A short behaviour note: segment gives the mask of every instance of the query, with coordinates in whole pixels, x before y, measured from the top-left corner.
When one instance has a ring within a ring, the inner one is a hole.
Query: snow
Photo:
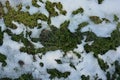
[[[48,51],[46,54],[42,55],[41,53],[37,54],[34,55],[35,59],[34,61],[33,59],[33,55],[21,52],[20,51],[19,49],[23,46],[24,46],[22,42],[16,42],[10,39],[12,38],[8,35],[9,34],[4,33],[3,44],[0,48],[0,53],[2,53],[7,56],[7,66],[3,67],[0,63],[0,78],[4,77],[17,78],[21,75],[25,73],[32,73],[32,74],[34,78],[39,80],[41,79],[46,80],[50,80],[49,77],[50,76],[47,72],[46,69],[50,69],[55,68],[62,72],[68,71],[72,73],[67,77],[69,78],[60,78],[62,79],[55,78],[55,80],[80,80],[80,78],[83,74],[87,76],[88,75],[90,76],[90,80],[94,80],[94,78],[96,75],[103,80],[106,80],[106,76],[105,73],[100,67],[96,58],[94,57],[92,51],[91,53],[87,53],[84,49],[84,45],[86,44],[83,39],[81,44],[77,44],[77,48],[74,48],[75,53],[76,52],[81,55],[81,58],[79,58],[72,52],[74,51],[69,51],[65,56],[62,55],[66,54],[64,52],[60,50],[52,51]],[[83,22],[88,22],[90,23],[86,27],[82,28],[81,32],[91,31],[95,33],[98,37],[109,37],[111,36],[111,32],[116,29],[116,22],[113,21],[114,17],[113,17],[115,13],[120,19],[120,7],[118,7],[120,3],[120,0],[104,0],[102,4],[98,4],[96,0],[79,0],[81,1],[75,0],[50,0],[53,2],[61,2],[63,5],[63,9],[67,11],[67,15],[60,15],[56,17],[52,17],[51,20],[51,24],[54,25],[58,28],[60,28],[60,24],[64,22],[66,20],[70,20],[70,25],[69,23],[68,29],[72,32],[76,32],[74,31],[78,28],[78,24],[82,23]],[[39,29],[35,28],[31,29],[27,28],[24,24],[13,21],[12,23],[18,26],[16,30],[10,29],[12,33],[17,34],[21,34],[19,33],[24,32],[24,35],[26,35],[26,31],[31,31],[32,33],[30,37],[35,38],[39,38],[39,36],[42,30],[47,28],[48,30],[50,26],[46,22],[39,20],[38,19],[38,23],[41,23],[43,27]],[[45,4],[38,2],[40,1],[36,2],[42,7],[38,8],[32,6],[31,1],[32,0],[9,0],[12,7],[14,7],[22,2],[23,6],[22,11],[28,11],[24,8],[28,5],[30,6],[30,10],[28,10],[30,14],[33,14],[37,12],[41,12],[47,16],[50,16],[45,8]],[[120,61],[120,46],[115,49],[117,50],[110,50],[103,55],[99,55],[99,57],[105,61],[110,66],[108,70],[112,73],[114,72],[114,66],[111,66],[111,63],[115,62],[116,60]],[[107,23],[103,22],[99,24],[94,24],[94,23],[90,21],[89,16],[98,16],[101,18],[106,18],[110,20],[110,23]],[[83,14],[72,15],[71,12],[81,7],[85,10]],[[6,28],[6,27],[4,23],[4,19],[0,19],[0,26],[3,32]],[[36,43],[32,42],[35,46],[36,48],[40,48],[44,46],[39,42]],[[22,60],[25,64],[21,67],[18,63],[19,60]],[[76,70],[68,65],[71,63],[76,66]],[[55,60],[58,59],[62,61],[62,64],[58,64]],[[45,65],[42,67],[40,67],[39,63],[41,62]],[[0,0],[4,5],[5,0]],[[45,3],[46,0],[44,0]],[[42,58],[39,57],[43,56],[42,57]]]

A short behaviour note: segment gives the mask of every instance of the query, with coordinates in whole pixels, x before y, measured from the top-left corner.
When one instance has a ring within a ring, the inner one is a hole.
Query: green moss
[[[114,15],[114,20],[112,21],[118,21],[119,19],[117,15]]]
[[[3,6],[1,2],[0,3],[0,19],[3,17],[4,13]]]
[[[98,54],[103,54],[107,52],[108,50],[113,49],[115,50],[117,46],[118,47],[120,44],[120,33],[119,29],[120,27],[120,23],[118,23],[116,30],[115,30],[111,33],[111,37],[103,38],[105,37],[97,37],[94,33],[90,32],[83,33],[87,36],[86,42],[87,41],[95,41],[91,44],[93,45],[89,45],[87,44],[85,45],[85,49],[88,53],[89,52],[93,51],[95,56],[97,57]]]
[[[65,15],[67,14],[67,11],[66,10],[62,10],[61,9],[60,14]]]
[[[79,9],[73,11],[72,14],[75,15],[79,13],[83,13],[84,11],[84,9],[80,7],[81,8],[77,8]]]
[[[119,76],[120,74],[120,65],[119,61],[115,61],[115,71]]]
[[[45,47],[47,49],[54,47],[55,49],[53,50],[59,49],[64,50],[62,51],[66,52],[70,50],[72,50],[76,47],[78,47],[76,45],[81,42],[81,36],[80,36],[76,33],[72,33],[68,30],[68,26],[70,22],[68,21],[63,22],[60,26],[60,29],[55,28],[57,27],[51,26],[50,25],[51,31],[47,30],[43,30],[40,35],[40,41]]]
[[[61,2],[57,2],[59,3],[56,3],[56,8],[61,11],[63,8],[63,4],[62,6]]]
[[[1,30],[1,26],[0,29],[0,45],[4,44],[3,43],[3,32]]]
[[[22,4],[21,4],[17,5],[18,12],[19,11],[22,9]]]
[[[76,70],[76,68],[74,64],[70,63],[69,66]]]
[[[39,8],[41,6],[37,4],[37,0],[32,0],[32,5]]]
[[[3,77],[5,78],[0,78],[0,80],[13,80],[7,77]]]
[[[98,24],[102,23],[102,20],[97,16],[91,16],[89,17],[92,22],[96,24]]]
[[[41,13],[36,13],[31,15],[27,12],[19,11],[21,10],[16,11],[14,8],[10,7],[10,6],[9,2],[6,2],[6,6],[8,10],[8,13],[4,14],[4,19],[6,26],[11,28],[16,29],[17,27],[11,22],[13,21],[20,22],[18,23],[23,23],[25,25],[30,27],[31,28],[32,28],[38,25],[37,22],[38,19],[40,19],[44,21],[47,21],[47,16]]]
[[[53,17],[58,16],[58,13],[55,11],[54,6],[55,8],[55,4],[49,1],[46,1],[46,6],[45,6],[47,11],[48,11],[50,16]]]
[[[43,0],[38,0],[42,3],[44,3]]]
[[[111,75],[108,71],[106,74],[107,80],[112,80],[111,77]]]
[[[63,78],[67,78],[70,74],[70,72],[66,72],[68,71],[61,73],[63,72],[61,72],[56,69],[47,69],[47,73],[50,74],[50,79],[54,79],[55,77],[60,78],[65,77]]]
[[[42,68],[44,65],[44,63],[40,62],[39,64]]]
[[[59,3],[54,3],[56,4],[56,8],[60,11],[60,14],[65,15],[66,15],[67,11],[65,10],[63,10],[63,6],[61,2],[57,2]]]
[[[79,24],[77,29],[76,30],[76,31],[80,31],[81,29],[82,28],[88,25],[90,23],[86,22],[83,22]]]
[[[110,23],[110,19],[109,21],[107,18],[103,18],[101,19],[107,23]]]
[[[79,58],[81,58],[81,55],[78,53],[74,51],[72,52]]]
[[[98,63],[100,67],[102,70],[107,71],[105,70],[109,68],[110,67],[106,64],[108,63],[105,63],[102,59],[98,58]]]
[[[7,64],[5,60],[7,59],[7,57],[1,53],[0,54],[0,63],[2,63],[2,66],[6,66]]]
[[[30,8],[29,4],[27,7],[26,5],[26,9],[30,9]]]
[[[105,0],[98,0],[98,4],[103,4],[101,3]]]
[[[34,80],[32,74],[28,74],[30,73],[26,74],[22,74],[19,78],[13,80]]]
[[[62,61],[59,59],[54,60],[59,64],[62,64]]]
[[[81,80],[90,80],[90,76],[88,76],[82,75],[81,78]]]

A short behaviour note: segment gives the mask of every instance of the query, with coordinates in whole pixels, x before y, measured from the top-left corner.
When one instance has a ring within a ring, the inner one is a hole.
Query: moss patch
[[[3,43],[3,32],[1,30],[1,26],[0,29],[0,45],[4,44]]]
[[[2,66],[6,66],[7,64],[5,60],[7,59],[7,57],[1,53],[0,54],[0,61],[2,64]]]
[[[16,11],[15,9],[11,7],[8,1],[6,3],[7,10],[8,8],[8,13],[4,14],[3,18],[4,16],[4,19],[6,26],[11,28],[15,29],[18,27],[16,26],[12,23],[12,21],[16,21],[20,23],[24,23],[23,24],[30,27],[31,28],[32,28],[38,25],[37,22],[38,19],[40,19],[44,21],[47,21],[47,19],[46,15],[45,15],[41,13],[36,13],[32,15],[31,15],[27,12],[19,11],[21,10]]]
[[[94,41],[92,45],[88,45],[87,43],[85,46],[85,50],[88,52],[93,51],[95,56],[97,56],[97,54],[103,54],[107,52],[108,50],[112,49],[116,49],[116,46],[117,48],[120,44],[120,33],[119,29],[120,27],[120,23],[118,23],[117,27],[118,28],[111,33],[111,37],[104,38],[100,37],[97,37],[94,33],[90,32],[87,32],[86,36],[87,34],[87,38],[86,41]]]
[[[70,50],[72,50],[76,47],[78,47],[76,45],[80,43],[81,43],[81,38],[82,38],[79,34],[75,33],[71,33],[68,29],[69,21],[66,21],[60,25],[60,29],[55,28],[57,27],[51,26],[50,25],[51,31],[46,30],[42,31],[41,35],[40,36],[40,42],[44,45],[46,49],[52,48],[59,49],[64,50],[62,51],[66,52]]]
[[[39,8],[41,6],[37,4],[37,0],[32,0],[32,5]]]
[[[50,74],[50,79],[54,79],[55,77],[60,78],[65,77],[63,78],[67,78],[70,74],[70,72],[66,72],[68,71],[61,73],[63,72],[61,72],[56,69],[47,69],[47,73]]]
[[[75,15],[79,13],[83,13],[84,11],[84,9],[80,7],[81,8],[77,8],[79,9],[73,11],[72,14]]]
[[[109,68],[110,67],[106,64],[108,63],[103,62],[105,61],[100,58],[98,58],[98,63],[100,67],[102,70],[107,71],[105,70]]]
[[[105,0],[98,0],[98,4],[103,4],[101,3]]]
[[[0,20],[3,16],[4,12],[2,3],[0,1]]]
[[[98,24],[102,23],[102,20],[97,16],[91,16],[89,17],[92,22],[96,24]]]

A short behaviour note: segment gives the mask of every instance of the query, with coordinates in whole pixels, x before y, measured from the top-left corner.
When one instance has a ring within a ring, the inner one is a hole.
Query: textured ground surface
[[[120,7],[119,9],[120,0],[0,0],[0,80],[120,80],[120,18]]]

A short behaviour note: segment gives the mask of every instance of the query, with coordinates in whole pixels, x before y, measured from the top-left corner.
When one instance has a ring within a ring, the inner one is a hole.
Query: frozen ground
[[[72,50],[65,52],[64,51],[59,49],[57,50],[51,51],[47,51],[43,56],[42,52],[33,55],[26,52],[21,52],[19,49],[25,45],[21,41],[17,42],[11,39],[11,36],[6,33],[5,30],[8,29],[14,34],[19,34],[23,32],[25,38],[26,32],[27,31],[31,31],[32,33],[30,37],[35,38],[39,38],[39,34],[40,35],[42,30],[44,29],[48,29],[49,31],[49,26],[47,22],[41,20],[37,20],[39,24],[40,22],[43,27],[39,29],[35,27],[35,28],[31,29],[23,24],[17,22],[13,20],[13,24],[17,25],[19,27],[16,29],[12,29],[5,25],[4,16],[0,19],[0,24],[1,32],[4,32],[3,35],[3,43],[0,47],[0,54],[2,54],[6,56],[7,57],[5,61],[7,64],[6,66],[2,66],[2,62],[0,59],[0,80],[2,80],[2,78],[9,78],[13,79],[18,78],[23,74],[32,74],[34,80],[51,80],[51,74],[55,75],[52,80],[120,80],[120,46],[120,45],[114,48],[116,49],[110,49],[103,54],[98,53],[98,57],[94,57],[94,52],[87,52],[84,47],[87,43],[91,44],[95,41],[90,42],[86,42],[86,36],[84,36],[84,39],[82,39],[80,44],[77,44],[77,49],[76,47]],[[82,28],[80,32],[84,32],[91,31],[96,34],[97,38],[98,37],[106,38],[111,37],[111,33],[118,28],[116,27],[117,25],[120,21],[120,10],[119,3],[120,5],[120,0],[103,0],[101,4],[97,4],[99,0],[50,0],[48,1],[55,2],[59,2],[63,5],[63,9],[67,11],[66,15],[59,14],[58,16],[52,17],[51,18],[51,24],[55,26],[59,29],[61,24],[66,20],[70,21],[68,28],[70,32],[74,33],[78,27],[79,24],[83,22],[88,22],[89,24]],[[45,7],[45,2],[48,0],[43,0],[43,3],[38,0],[37,0],[37,4],[41,6],[39,8],[32,5],[31,0],[7,0],[11,3],[9,4],[16,9],[17,5],[22,3],[22,10],[20,11],[27,11],[32,15],[33,14],[37,12],[40,12],[44,14],[49,18],[49,14]],[[94,21],[90,20],[89,16],[98,16],[100,19],[105,18],[109,20],[109,22],[102,21],[101,23],[97,24],[94,23]],[[40,43],[42,42],[33,42],[31,41],[29,37],[28,37],[26,38],[32,42],[30,43],[33,43],[36,48],[40,48],[45,47]],[[74,15],[71,13],[81,7],[85,10],[83,11],[85,12]],[[50,74],[47,69],[57,69],[62,74],[58,74],[54,71]],[[70,73],[67,77],[61,76],[63,77],[57,77],[60,75],[64,75],[65,72],[70,72]],[[109,66],[108,68],[104,70],[100,65],[102,65],[106,68],[105,63]],[[6,0],[0,0],[0,1],[4,6]],[[25,7],[29,5],[31,9],[27,10]],[[99,62],[98,58],[101,58],[99,59],[104,61],[99,64]],[[118,20],[115,20],[115,16],[117,16]],[[76,53],[81,56],[79,57],[74,53]],[[110,74],[108,78],[108,76],[107,71]],[[5,6],[3,10],[6,10]],[[114,63],[118,61],[118,64]],[[119,66],[119,67],[116,67],[116,65]],[[26,80],[28,79],[24,79],[22,80]],[[57,11],[56,7],[55,10]]]

